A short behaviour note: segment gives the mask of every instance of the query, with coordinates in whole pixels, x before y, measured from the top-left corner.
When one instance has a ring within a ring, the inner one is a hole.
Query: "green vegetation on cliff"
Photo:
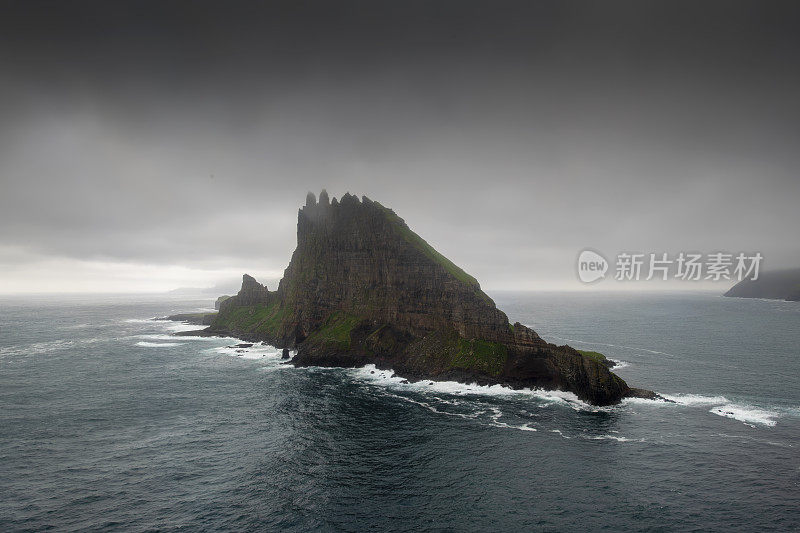
[[[423,253],[430,259],[441,266],[451,275],[459,281],[473,288],[478,294],[483,299],[489,303],[494,304],[490,297],[481,290],[478,281],[436,250],[421,237],[409,228],[403,219],[392,210],[383,206],[379,202],[374,202],[375,205],[382,209],[386,217],[405,240]]]
[[[478,372],[483,372],[495,376],[499,375],[502,371],[508,357],[508,351],[505,345],[496,342],[492,342],[478,339],[468,340],[461,338],[458,342],[458,350],[452,362],[453,368],[462,368]]]
[[[276,335],[288,313],[288,309],[280,306],[280,303],[276,301],[268,305],[255,305],[236,307],[226,313],[218,315],[212,324],[212,328],[232,332],[263,333],[272,336]]]
[[[581,354],[586,357],[588,357],[593,360],[601,364],[607,364],[608,361],[606,357],[601,353],[594,351],[576,350]]]
[[[329,348],[335,348],[348,351],[351,347],[351,334],[353,330],[363,319],[359,317],[340,312],[333,312],[327,318],[320,327],[311,333],[305,341],[310,344],[323,345]]]

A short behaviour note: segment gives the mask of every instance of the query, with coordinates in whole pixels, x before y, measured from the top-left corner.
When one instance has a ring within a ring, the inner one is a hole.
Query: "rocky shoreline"
[[[347,356],[338,356],[333,355],[326,360],[315,360],[313,364],[293,359],[286,362],[298,367],[318,366],[356,368],[369,364],[374,364],[377,369],[389,371],[411,383],[431,380],[431,376],[425,373],[419,373],[402,369],[398,370],[391,359],[374,358],[365,358],[361,361]],[[252,334],[244,334],[215,330],[204,329],[185,331],[174,333],[175,336],[230,337],[241,341],[235,347],[249,347],[259,343],[273,346],[283,351],[282,359],[290,359],[288,348],[278,346],[262,335]],[[522,381],[488,379],[467,371],[454,371],[436,376],[436,381],[453,381],[466,384],[473,384],[481,386],[502,385],[516,390],[534,388],[530,383]],[[629,387],[629,393],[624,397],[658,400],[667,402],[671,401],[652,391],[644,389]],[[195,314],[177,314],[157,319],[164,320],[178,321],[194,325],[204,325]],[[616,364],[612,361],[608,360],[611,366]]]

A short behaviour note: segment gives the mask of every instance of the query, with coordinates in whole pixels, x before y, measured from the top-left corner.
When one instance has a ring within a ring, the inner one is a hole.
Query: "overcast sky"
[[[720,1],[609,2],[543,1],[245,2],[50,2],[0,0],[0,292],[155,291],[236,280],[246,271],[275,286],[294,249],[296,214],[308,190],[364,194],[394,209],[419,234],[490,289],[581,288],[574,271],[577,254],[587,246],[612,258],[617,252],[761,251],[766,269],[800,265],[800,31],[799,3]]]

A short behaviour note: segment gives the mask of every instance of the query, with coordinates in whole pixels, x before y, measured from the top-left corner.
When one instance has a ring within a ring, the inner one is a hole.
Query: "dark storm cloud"
[[[798,264],[800,248],[791,231],[800,225],[798,165],[800,71],[798,67],[798,10],[794,3],[760,2],[245,2],[25,2],[3,2],[0,20],[0,180],[0,246],[41,256],[215,268],[236,267],[280,271],[293,247],[295,211],[308,189],[366,194],[396,209],[417,231],[489,285],[530,285],[530,279],[562,279],[579,249],[588,246],[608,251],[762,250],[775,265]],[[29,255],[6,253],[2,263]]]

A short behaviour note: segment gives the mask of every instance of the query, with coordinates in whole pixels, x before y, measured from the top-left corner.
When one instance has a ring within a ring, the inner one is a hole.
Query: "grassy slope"
[[[217,317],[212,324],[212,328],[234,332],[261,333],[276,336],[288,314],[288,309],[280,307],[279,302],[267,306],[261,305],[243,306],[235,308],[224,315]]]
[[[461,338],[458,342],[458,351],[452,362],[453,368],[462,368],[484,373],[495,376],[499,375],[502,371],[508,357],[507,347],[502,344],[477,339],[473,340],[468,340]]]
[[[606,364],[607,360],[606,356],[601,353],[594,351],[577,350],[580,354],[593,360],[601,364]]]
[[[311,333],[304,342],[307,342],[314,345],[320,345],[345,351],[351,349],[351,335],[352,331],[363,319],[360,317],[341,312],[334,312],[330,314],[319,328]]]
[[[390,221],[401,236],[410,244],[422,252],[429,258],[444,268],[448,273],[461,282],[471,287],[483,300],[494,306],[494,302],[480,288],[478,281],[432,247],[422,238],[408,227],[404,220],[397,215],[394,211],[376,202],[374,203],[383,210],[386,218]]]

